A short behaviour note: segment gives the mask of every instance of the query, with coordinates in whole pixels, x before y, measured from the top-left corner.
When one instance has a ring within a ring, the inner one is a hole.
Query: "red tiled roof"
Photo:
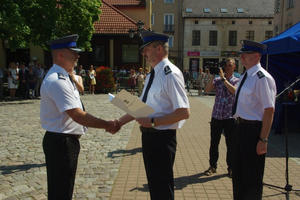
[[[107,0],[102,0],[103,7],[99,8],[102,10],[102,15],[100,15],[100,20],[96,22],[95,22],[94,26],[95,30],[95,34],[128,34],[128,30],[131,28],[135,29],[137,28],[136,23],[135,21],[114,7],[110,4],[109,4]],[[135,0],[130,0],[133,1]]]
[[[141,6],[146,4],[145,1],[146,0],[105,0],[109,3],[114,6]]]

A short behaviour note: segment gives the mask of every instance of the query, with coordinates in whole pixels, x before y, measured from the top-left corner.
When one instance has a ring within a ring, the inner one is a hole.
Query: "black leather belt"
[[[248,124],[261,124],[262,122],[263,121],[253,120],[248,120],[238,117],[236,121],[237,124],[247,123]]]
[[[53,132],[47,131],[47,133],[57,136],[64,137],[71,137],[79,139],[81,136],[81,135],[70,134],[60,133]]]
[[[169,131],[169,129],[165,130],[160,130],[152,128],[147,128],[140,126],[140,131],[143,132],[160,132]]]

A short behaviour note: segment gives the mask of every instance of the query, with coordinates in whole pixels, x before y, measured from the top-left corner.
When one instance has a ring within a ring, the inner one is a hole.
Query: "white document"
[[[140,118],[147,117],[152,113],[154,112],[154,109],[149,106],[143,102],[138,98],[135,96],[134,96],[125,90],[122,90],[115,96],[109,93],[109,101],[116,106],[127,113],[135,118]]]

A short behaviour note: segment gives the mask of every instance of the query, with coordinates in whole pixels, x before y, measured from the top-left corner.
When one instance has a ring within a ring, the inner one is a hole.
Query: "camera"
[[[211,75],[212,74],[218,75],[220,71],[221,68],[224,72],[224,65],[226,65],[226,61],[221,61],[220,63],[216,63],[209,61],[205,63],[209,65],[209,70]]]
[[[219,74],[220,70],[220,67],[209,67],[210,74],[217,74],[215,75]]]
[[[210,75],[211,74],[219,74],[220,68],[218,63],[215,63],[211,61],[209,61],[205,63],[209,66]]]

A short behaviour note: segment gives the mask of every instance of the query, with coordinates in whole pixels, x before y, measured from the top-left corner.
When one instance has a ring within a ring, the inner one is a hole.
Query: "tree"
[[[91,47],[90,41],[94,32],[94,28],[93,26],[94,22],[99,20],[99,15],[102,13],[100,9],[102,5],[101,0],[23,0],[1,0],[0,7],[0,37],[3,41],[8,42],[11,49],[22,47],[28,48],[30,43],[48,49],[47,41],[71,34],[77,34],[80,36],[78,40],[78,46],[89,50]]]

